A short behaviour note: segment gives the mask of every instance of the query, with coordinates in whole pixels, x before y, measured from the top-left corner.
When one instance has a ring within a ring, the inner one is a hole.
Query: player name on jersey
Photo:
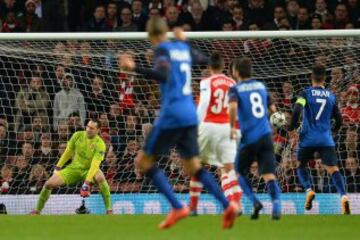
[[[311,92],[312,96],[323,97],[328,97],[330,96],[330,92],[324,89],[325,90],[318,90],[315,89],[311,90]]]
[[[174,50],[170,50],[170,57],[172,61],[190,61],[191,59],[190,52],[188,51]]]
[[[259,90],[265,89],[265,87],[263,83],[259,82],[255,82],[253,83],[249,83],[237,86],[238,91],[241,92],[245,92]]]

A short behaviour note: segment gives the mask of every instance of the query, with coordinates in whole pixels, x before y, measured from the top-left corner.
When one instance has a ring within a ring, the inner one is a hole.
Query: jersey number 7
[[[327,99],[323,99],[317,98],[316,101],[318,103],[320,103],[320,107],[318,112],[315,118],[315,120],[319,120],[321,116],[321,115],[323,112],[327,101],[325,100]]]

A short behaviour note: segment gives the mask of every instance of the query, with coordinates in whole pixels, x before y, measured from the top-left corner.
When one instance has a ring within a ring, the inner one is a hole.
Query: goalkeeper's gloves
[[[90,182],[86,181],[85,181],[81,188],[80,193],[81,197],[85,198],[90,196],[90,191],[91,185],[90,187]]]

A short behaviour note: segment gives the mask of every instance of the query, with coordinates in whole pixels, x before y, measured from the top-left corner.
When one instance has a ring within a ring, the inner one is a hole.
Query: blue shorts
[[[169,129],[162,129],[156,126],[153,127],[149,135],[146,140],[144,147],[144,151],[146,154],[155,156],[169,154],[169,150],[175,146],[179,153],[181,158],[185,160],[199,155],[199,150],[197,138],[198,136],[198,132],[197,125],[188,127]]]
[[[274,147],[272,138],[272,134],[266,134],[260,138],[257,142],[247,145],[239,149],[235,161],[235,167],[238,173],[242,174],[246,174],[250,167],[253,162],[256,161],[258,162],[258,170],[259,174],[267,174],[271,173],[275,174],[275,161]]]
[[[308,162],[315,159],[316,158],[313,154],[318,153],[319,154],[323,164],[324,164],[328,166],[337,166],[337,161],[338,163],[336,152],[334,147],[300,147],[298,150],[297,154],[297,158],[300,163],[302,167],[306,167]]]

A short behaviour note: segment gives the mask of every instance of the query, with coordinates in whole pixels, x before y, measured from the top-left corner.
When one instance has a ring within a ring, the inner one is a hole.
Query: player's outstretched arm
[[[229,119],[231,128],[230,137],[232,140],[236,140],[237,138],[237,128],[236,130],[237,113],[238,103],[235,101],[231,101],[229,104]]]
[[[131,54],[125,53],[120,55],[120,67],[125,70],[128,71],[133,71],[137,73],[142,74],[147,79],[151,79],[159,81],[166,81],[167,74],[168,70],[168,64],[166,60],[166,52],[160,48],[159,48],[155,51],[154,55],[155,61],[155,65],[154,69],[148,68],[144,68],[136,66],[135,60]]]
[[[68,147],[67,147],[64,152],[61,156],[59,160],[56,165],[55,170],[57,171],[61,170],[62,167],[70,160],[73,155],[73,151]]]

